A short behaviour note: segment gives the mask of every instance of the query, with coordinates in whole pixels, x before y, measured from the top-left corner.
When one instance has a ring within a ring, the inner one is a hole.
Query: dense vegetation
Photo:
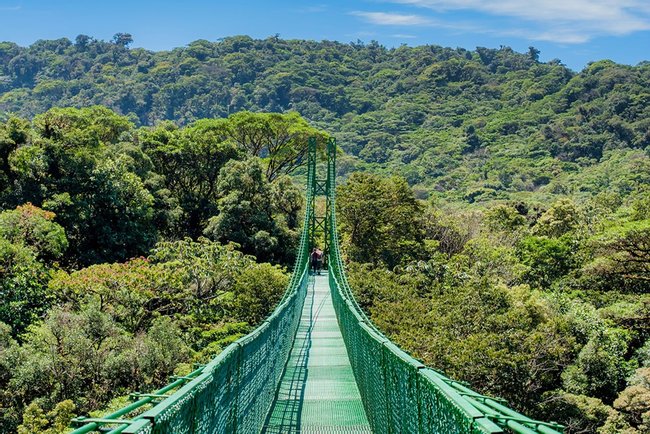
[[[131,35],[119,34],[109,43],[81,35],[74,40],[39,41],[28,47],[0,42],[0,323],[0,431],[60,433],[72,414],[83,414],[122,404],[124,393],[154,388],[174,372],[187,372],[190,362],[204,360],[266,316],[283,289],[298,234],[303,195],[288,176],[300,172],[306,137],[325,129],[336,136],[344,152],[339,158],[339,174],[349,178],[339,192],[339,213],[352,282],[360,301],[377,325],[413,355],[484,392],[503,397],[526,414],[567,424],[569,433],[649,433],[650,425],[650,63],[624,67],[605,60],[592,63],[577,74],[557,61],[539,63],[537,50],[518,54],[509,48],[465,50],[432,46],[385,48],[380,45],[234,37],[215,42],[197,41],[172,51],[158,52],[130,48]]]
[[[644,188],[626,198],[605,193],[580,202],[568,197],[538,208],[522,201],[496,203],[484,209],[442,207],[434,202],[420,203],[402,178],[388,178],[356,172],[339,188],[338,211],[348,256],[350,281],[359,302],[379,328],[386,332],[399,346],[456,379],[467,381],[476,390],[506,399],[526,414],[566,424],[568,433],[649,433],[650,427],[650,197]]]
[[[279,300],[289,278],[285,266],[291,263],[299,234],[303,195],[287,175],[300,165],[305,152],[307,136],[322,134],[298,115],[238,113],[226,119],[197,121],[181,129],[167,122],[153,128],[136,129],[128,119],[102,107],[53,109],[28,121],[13,117],[0,125],[0,432],[62,433],[73,414],[83,414],[126,403],[123,396],[135,390],[149,391],[166,382],[172,373],[188,373],[193,362],[206,362],[228,344],[262,321]]]
[[[577,75],[557,61],[539,63],[537,49],[520,55],[509,48],[465,50],[430,46],[385,48],[374,42],[367,44],[284,40],[274,37],[258,41],[241,35],[216,42],[201,40],[171,51],[155,52],[129,48],[130,35],[118,34],[112,42],[99,41],[80,34],[73,43],[67,39],[39,41],[26,48],[10,43],[0,43],[0,111],[30,117],[54,106],[83,106],[101,104],[130,117],[136,124],[153,125],[167,119],[184,125],[202,118],[225,117],[240,110],[279,112],[295,110],[315,125],[335,134],[340,144],[353,157],[341,167],[345,172],[368,167],[403,173],[420,197],[430,193],[455,200],[474,202],[511,198],[548,200],[552,194],[594,194],[607,188],[625,195],[631,181],[649,171],[647,148],[650,143],[650,63],[631,67],[598,60]]]

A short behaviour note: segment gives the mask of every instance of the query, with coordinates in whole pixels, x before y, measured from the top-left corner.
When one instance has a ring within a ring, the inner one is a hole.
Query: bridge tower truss
[[[330,244],[331,209],[332,204],[330,188],[334,185],[335,170],[336,154],[336,142],[334,138],[329,138],[325,144],[325,150],[327,165],[327,173],[325,178],[317,177],[317,164],[319,152],[319,145],[317,137],[310,137],[308,144],[308,187],[313,192],[310,196],[311,203],[309,207],[310,211],[309,221],[310,227],[309,231],[310,237],[310,251],[315,247],[321,247],[318,243],[317,235],[322,234],[323,240],[322,248],[325,262],[329,256]],[[319,210],[316,203],[317,197],[325,197],[325,210]]]

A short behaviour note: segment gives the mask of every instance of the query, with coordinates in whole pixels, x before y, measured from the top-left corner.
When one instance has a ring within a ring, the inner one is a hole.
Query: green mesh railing
[[[314,230],[313,198],[319,188],[315,175],[316,143],[310,140],[306,211],[302,235],[292,279],[281,301],[269,318],[253,332],[230,345],[212,361],[185,377],[176,378],[172,383],[151,394],[136,394],[137,401],[103,418],[79,418],[74,422],[81,426],[71,434],[81,434],[97,431],[113,433],[259,433],[271,407],[298,328],[309,277],[308,266],[310,236]],[[329,279],[334,307],[366,414],[374,433],[481,434],[509,432],[524,434],[557,434],[563,432],[560,425],[532,420],[510,409],[495,399],[481,395],[410,357],[377,330],[356,302],[345,275],[336,227],[335,198],[335,142],[331,139],[327,145],[328,158],[326,235],[327,233]],[[143,412],[144,406],[153,406]],[[139,415],[128,418],[139,411]]]
[[[512,432],[524,434],[560,434],[563,428],[558,424],[535,421],[508,408],[495,399],[479,394],[424,365],[404,352],[394,344],[375,327],[356,302],[347,280],[339,246],[335,208],[335,158],[329,158],[328,188],[330,205],[330,225],[329,278],[335,310],[367,416],[374,433],[409,433],[468,434]],[[328,152],[335,152],[335,146]]]
[[[308,188],[304,225],[292,278],[281,301],[269,318],[252,332],[233,343],[208,364],[196,370],[186,377],[178,378],[167,386],[151,394],[136,394],[138,401],[104,418],[78,418],[72,422],[79,426],[72,434],[80,434],[98,431],[113,433],[172,433],[176,434],[195,433],[256,433],[260,432],[273,401],[298,328],[309,279],[308,265],[309,251],[309,221],[312,191]],[[131,419],[124,418],[150,404],[156,405]],[[312,185],[315,174],[311,165],[308,174],[308,186]],[[176,389],[172,395],[166,394]]]

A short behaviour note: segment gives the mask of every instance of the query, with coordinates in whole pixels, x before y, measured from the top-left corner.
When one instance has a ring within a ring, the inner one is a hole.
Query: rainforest
[[[279,303],[290,278],[302,230],[308,138],[337,140],[337,221],[350,284],[361,308],[381,331],[410,355],[531,417],[564,424],[566,433],[650,433],[650,61],[631,66],[598,59],[576,73],[557,59],[541,63],[536,47],[520,54],[506,46],[470,50],[429,45],[387,48],[376,42],[339,43],[236,36],[213,42],[199,40],[166,52],[132,48],[132,35],[120,32],[109,42],[88,36],[38,41],[27,47],[0,41],[0,432],[65,434],[73,416],[100,417],[128,404],[132,391],[150,392],[212,358],[261,323]]]

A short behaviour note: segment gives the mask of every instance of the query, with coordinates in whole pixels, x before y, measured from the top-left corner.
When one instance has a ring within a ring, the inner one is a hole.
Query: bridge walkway
[[[277,395],[263,429],[263,433],[301,434],[333,433],[350,434],[372,433],[364,409],[335,313],[328,281],[327,272],[311,277],[300,323],[291,353],[278,389]]]

